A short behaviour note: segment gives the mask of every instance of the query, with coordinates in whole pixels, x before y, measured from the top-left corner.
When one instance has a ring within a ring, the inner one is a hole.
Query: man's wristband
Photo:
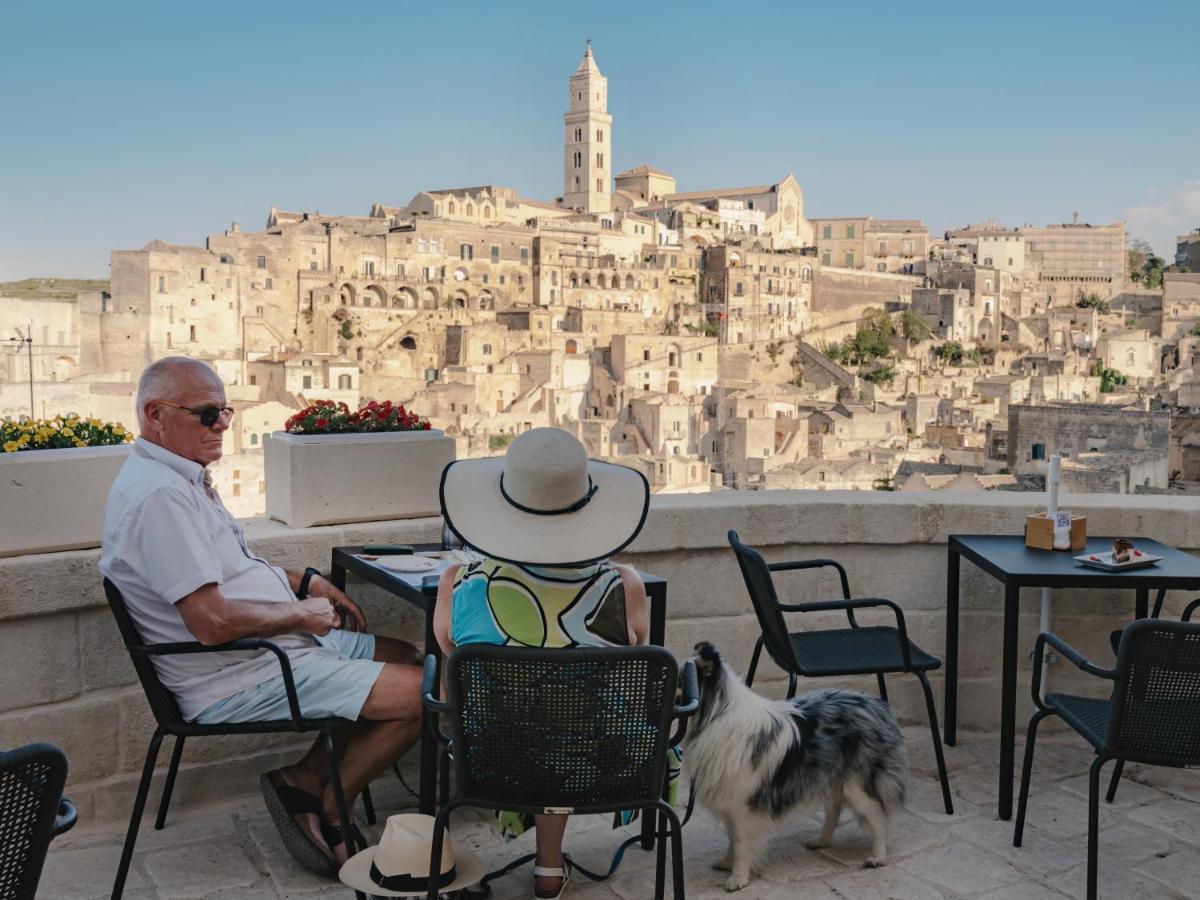
[[[307,567],[304,571],[296,593],[297,598],[302,600],[307,598],[309,587],[312,577],[322,575],[318,569],[311,567]]]

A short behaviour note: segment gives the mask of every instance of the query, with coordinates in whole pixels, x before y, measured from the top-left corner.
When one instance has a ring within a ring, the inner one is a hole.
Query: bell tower
[[[570,208],[595,213],[611,211],[611,128],[612,118],[607,111],[607,79],[601,74],[593,56],[589,39],[581,63],[569,80],[569,104],[565,117],[563,204]]]

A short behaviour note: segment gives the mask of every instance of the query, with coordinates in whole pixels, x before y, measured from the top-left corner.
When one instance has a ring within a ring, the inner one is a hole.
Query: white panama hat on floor
[[[504,456],[454,461],[443,470],[440,494],[444,521],[465,544],[493,558],[511,562],[551,566],[581,565],[606,559],[628,545],[642,529],[649,506],[649,485],[643,473],[625,466],[588,459],[584,446],[574,436],[557,428],[534,428],[515,438]]]
[[[424,897],[428,891],[434,817],[418,814],[400,814],[388,817],[379,844],[359,852],[345,862],[339,872],[339,879],[345,884],[365,894],[386,897]],[[470,851],[457,849],[447,828],[443,839],[440,893],[451,893],[477,883],[484,875],[483,863]]]

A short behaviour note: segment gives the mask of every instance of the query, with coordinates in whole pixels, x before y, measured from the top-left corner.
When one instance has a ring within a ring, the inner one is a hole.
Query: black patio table
[[[415,606],[425,613],[424,632],[425,653],[434,653],[438,661],[440,682],[442,655],[433,631],[433,616],[437,593],[437,577],[427,576],[419,589],[398,573],[390,571],[361,558],[363,546],[333,547],[330,580],[335,586],[344,591],[348,572]],[[420,779],[418,805],[420,813],[432,815],[436,812],[437,788],[438,745],[430,715],[423,712],[420,749]],[[650,626],[649,643],[663,646],[665,641],[666,598],[667,582],[661,577],[639,571],[645,585],[650,608]],[[648,849],[653,846],[657,817],[653,811],[643,811],[642,826],[642,845]],[[415,553],[442,551],[442,544],[417,544],[412,546]]]
[[[960,558],[965,557],[1005,585],[1003,638],[998,816],[1006,821],[1012,817],[1019,596],[1022,587],[1135,589],[1135,617],[1148,617],[1149,590],[1200,589],[1200,559],[1151,539],[1130,538],[1137,550],[1164,558],[1154,566],[1120,572],[1110,572],[1084,566],[1073,559],[1078,555],[1110,552],[1114,538],[1090,536],[1084,551],[1049,551],[1026,548],[1022,535],[950,535],[948,545],[946,629],[946,671],[944,693],[944,743],[954,746],[956,738]]]

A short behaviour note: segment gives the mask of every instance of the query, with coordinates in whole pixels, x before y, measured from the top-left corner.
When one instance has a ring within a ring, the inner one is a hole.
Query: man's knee
[[[395,663],[385,663],[364,704],[362,714],[366,718],[377,721],[394,720],[409,722],[419,719],[421,710],[420,688],[421,672],[414,666]]]
[[[415,646],[403,640],[375,635],[375,644],[374,659],[381,662],[410,665],[420,665],[422,661],[421,655]]]

